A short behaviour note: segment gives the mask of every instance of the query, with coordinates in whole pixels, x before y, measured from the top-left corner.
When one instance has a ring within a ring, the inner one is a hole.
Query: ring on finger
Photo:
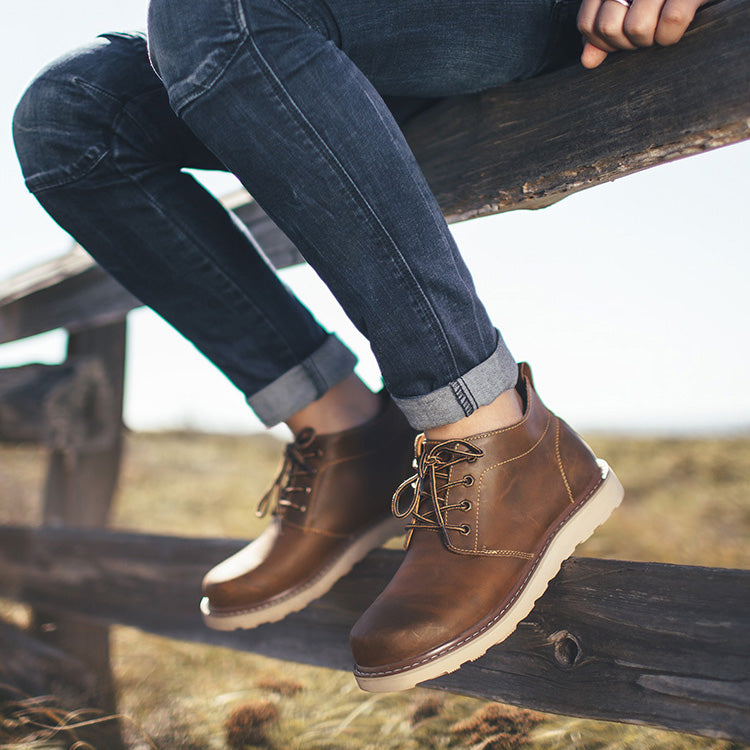
[[[611,0],[627,8],[630,8],[632,1],[633,0]]]

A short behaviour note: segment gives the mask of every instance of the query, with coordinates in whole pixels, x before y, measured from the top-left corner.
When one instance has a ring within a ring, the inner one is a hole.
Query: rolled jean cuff
[[[284,421],[303,408],[324,395],[329,389],[349,376],[353,371],[358,358],[336,337],[330,334],[320,347],[303,361],[251,396],[247,397],[247,402],[257,416],[266,426],[270,427]]]
[[[394,401],[404,414],[411,426],[415,429],[421,431],[456,422],[472,413],[479,407],[491,403],[502,393],[514,387],[518,378],[518,366],[498,331],[498,344],[492,355],[460,377],[444,386],[428,394],[403,398],[393,397]]]

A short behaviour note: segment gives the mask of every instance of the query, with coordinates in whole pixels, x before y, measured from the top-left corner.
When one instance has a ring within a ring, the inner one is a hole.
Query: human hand
[[[609,52],[620,50],[633,50],[655,44],[668,45],[678,42],[692,21],[698,7],[704,4],[709,0],[631,0],[583,0],[577,18],[578,28],[584,37],[584,46],[581,61],[585,68],[594,68],[601,64]]]

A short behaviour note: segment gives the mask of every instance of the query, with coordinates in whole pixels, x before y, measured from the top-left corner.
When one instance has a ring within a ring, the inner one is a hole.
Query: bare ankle
[[[319,434],[329,434],[339,432],[359,426],[369,421],[377,415],[381,409],[382,403],[379,397],[368,388],[356,375],[352,374],[344,380],[332,387],[319,399],[309,404],[289,418],[286,423],[293,433],[297,434],[304,428],[312,428]]]
[[[523,418],[523,410],[521,398],[515,389],[510,389],[499,396],[490,404],[480,407],[470,415],[456,422],[429,429],[425,431],[426,438],[432,440],[444,440],[454,438],[467,437],[497,429],[515,424]]]

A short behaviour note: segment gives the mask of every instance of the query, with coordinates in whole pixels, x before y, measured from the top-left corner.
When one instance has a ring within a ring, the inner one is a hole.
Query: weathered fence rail
[[[750,740],[750,571],[577,558],[567,561],[543,598],[510,638],[476,662],[429,684],[437,687],[570,715],[651,724],[711,736]],[[94,530],[19,528],[0,528],[0,593],[48,611],[72,612],[104,623],[129,625],[164,636],[216,644],[309,664],[347,670],[352,667],[347,635],[352,625],[394,573],[402,554],[392,550],[377,550],[336,586],[330,593],[301,612],[272,625],[227,634],[204,627],[197,609],[203,572],[247,543],[239,540],[184,538]]]
[[[637,60],[627,55],[618,55],[606,66],[586,72],[574,65],[549,75],[465,97],[446,100],[407,123],[404,131],[449,222],[520,208],[538,208],[552,204],[569,194],[643,169],[748,138],[750,73],[747,62],[747,41],[750,37],[750,4],[745,0],[723,0],[700,9],[694,24],[677,46],[639,51]]]
[[[25,366],[0,372],[0,440],[34,440],[47,445],[50,454],[41,528],[0,527],[0,595],[32,604],[35,620],[27,633],[0,624],[0,673],[22,678],[31,663],[40,675],[57,668],[103,697],[100,706],[115,706],[109,665],[108,624],[119,623],[178,638],[208,642],[348,670],[348,630],[393,572],[400,554],[389,551],[374,552],[322,600],[283,621],[247,632],[223,634],[202,627],[196,607],[202,573],[244,543],[236,540],[186,539],[104,531],[120,464],[126,313],[141,304],[79,250],[0,284],[0,344],[58,328],[68,330],[68,360],[57,366]],[[750,0],[722,0],[703,9],[679,46],[611,57],[599,70],[585,71],[575,66],[529,81],[438,103],[406,123],[405,133],[449,221],[518,208],[539,208],[579,190],[644,168],[750,137],[750,66],[746,55],[750,30]],[[661,726],[713,736],[750,740],[750,572],[574,558],[567,562],[535,609],[510,638],[476,662],[431,683],[438,687],[562,713]],[[278,268],[301,261],[298,251],[245,193],[225,200]],[[103,745],[112,750],[123,746],[115,726]]]

